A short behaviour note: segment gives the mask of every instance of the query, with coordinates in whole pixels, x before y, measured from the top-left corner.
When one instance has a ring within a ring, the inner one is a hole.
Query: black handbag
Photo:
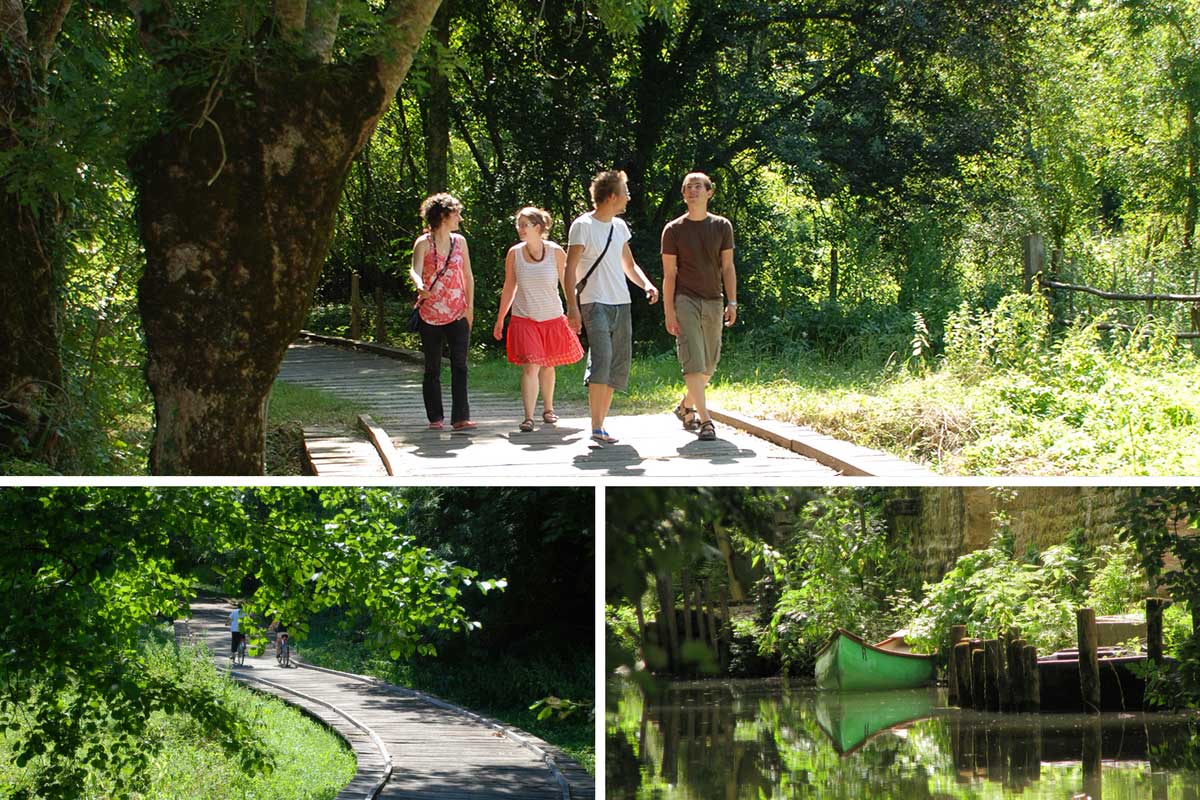
[[[408,320],[407,327],[408,332],[413,333],[419,332],[421,319],[420,314],[420,307],[424,300],[419,300],[413,307]],[[426,289],[431,292],[433,287],[449,266],[453,253],[455,241],[452,235],[451,240],[451,244],[447,254],[445,262],[442,268],[435,276]],[[436,260],[436,245],[434,251]]]

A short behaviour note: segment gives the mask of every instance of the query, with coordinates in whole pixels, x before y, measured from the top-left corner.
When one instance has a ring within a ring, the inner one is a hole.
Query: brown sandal
[[[684,430],[696,432],[700,427],[697,410],[694,408],[685,408],[681,402],[674,410],[674,414],[682,423]]]
[[[532,418],[526,418],[519,424],[519,430],[523,432],[532,432],[534,429],[534,423]]]
[[[712,441],[717,438],[714,424],[711,420],[700,423],[698,438],[704,441]]]
[[[542,415],[542,418],[545,424],[552,425],[556,424],[560,419],[553,410],[545,410]]]

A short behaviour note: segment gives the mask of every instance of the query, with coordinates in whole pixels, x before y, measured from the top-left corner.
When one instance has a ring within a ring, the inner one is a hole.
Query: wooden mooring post
[[[1025,640],[1015,636],[1007,641],[1006,652],[1006,664],[1007,678],[1005,704],[1008,710],[1022,710],[1024,706],[1027,680],[1023,655]]]
[[[982,710],[987,708],[988,701],[987,696],[986,683],[985,655],[981,640],[972,640],[970,653],[971,695],[973,708]]]
[[[985,659],[987,710],[1002,711],[1002,700],[1005,690],[1006,678],[1004,670],[1003,642],[999,639],[989,639],[984,641]]]
[[[1038,665],[1037,647],[1028,644],[1024,646],[1022,653],[1024,666],[1023,675],[1025,681],[1023,695],[1023,706],[1027,711],[1040,711],[1040,675]]]
[[[1099,713],[1101,706],[1101,690],[1098,657],[1098,633],[1094,609],[1088,608],[1077,609],[1078,665],[1080,680],[1081,698],[1084,710],[1090,713]]]
[[[1154,597],[1146,599],[1147,647],[1147,658],[1154,663],[1162,663],[1164,657],[1163,628],[1163,613],[1166,607],[1170,605],[1170,601],[1161,598]]]
[[[956,696],[958,705],[965,708],[973,707],[971,667],[971,643],[964,638],[959,640],[952,649],[952,658],[955,668]]]
[[[954,657],[954,648],[966,635],[966,625],[955,625],[950,627],[949,651],[947,661],[947,671],[946,676],[948,688],[948,703],[953,704],[958,704],[957,667]]]

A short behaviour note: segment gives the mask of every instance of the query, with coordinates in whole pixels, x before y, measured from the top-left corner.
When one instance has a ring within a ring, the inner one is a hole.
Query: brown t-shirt
[[[732,224],[725,218],[711,213],[702,221],[689,220],[685,214],[667,224],[663,229],[661,251],[665,255],[675,255],[677,259],[676,293],[703,299],[719,299],[723,297],[721,273],[721,251],[734,249]]]

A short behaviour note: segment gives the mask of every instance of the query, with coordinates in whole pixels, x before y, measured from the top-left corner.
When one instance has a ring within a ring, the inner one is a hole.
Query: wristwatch
[[[731,307],[736,308],[738,305],[737,301],[728,301],[726,304],[727,307]]]

